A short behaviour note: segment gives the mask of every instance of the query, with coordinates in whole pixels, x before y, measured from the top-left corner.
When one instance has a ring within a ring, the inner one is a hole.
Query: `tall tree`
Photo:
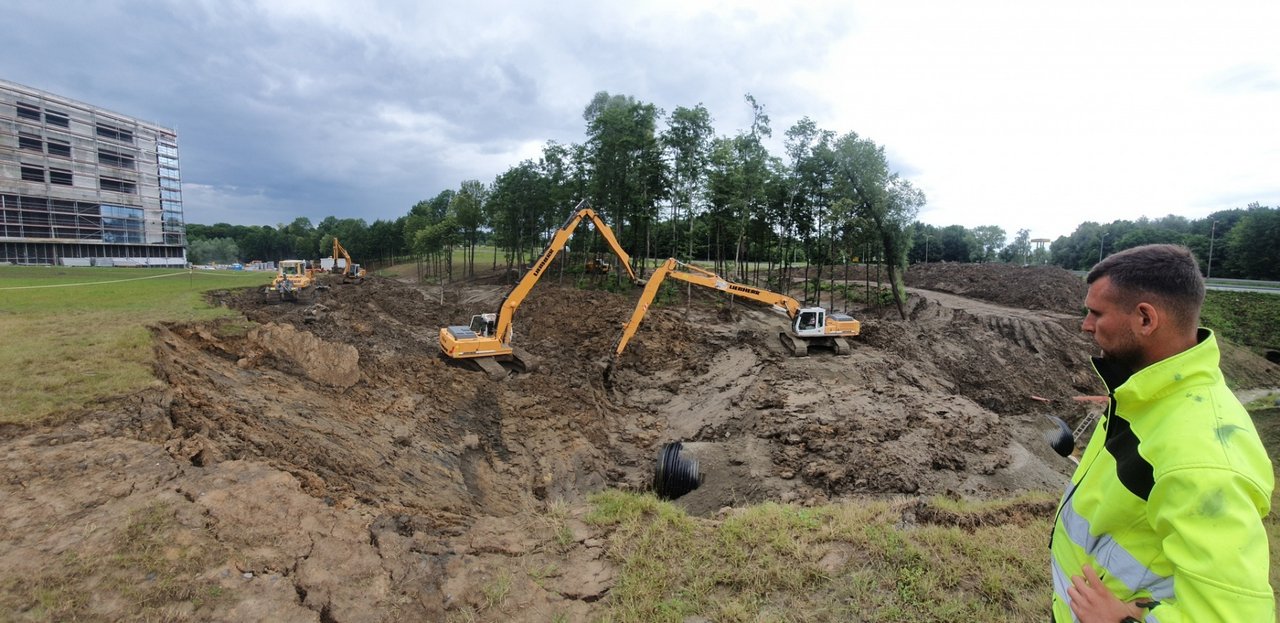
[[[1280,247],[1277,243],[1280,239],[1280,210],[1253,204],[1250,209],[1236,224],[1226,236],[1226,245],[1229,251],[1227,267],[1235,274],[1246,276],[1251,279],[1280,280]]]
[[[1014,240],[1000,252],[1000,259],[1006,262],[1027,265],[1031,254],[1030,230],[1026,229],[1020,229],[1015,236]]]
[[[661,160],[661,148],[657,138],[656,123],[661,112],[655,105],[640,102],[629,96],[615,95],[602,91],[595,95],[584,111],[587,128],[586,156],[589,164],[593,204],[610,216],[608,220],[622,242],[629,239],[633,250],[642,244],[639,233],[633,230],[633,226],[646,225],[652,221],[658,203],[665,195],[665,178]]]
[[[987,262],[995,260],[999,251],[1005,246],[1006,232],[1000,227],[993,225],[985,225],[972,228],[972,235],[978,246],[979,250],[978,255],[981,262]]]
[[[465,272],[467,276],[475,276],[475,255],[480,228],[484,223],[483,210],[488,191],[479,180],[468,180],[461,183],[460,190],[451,198],[448,211],[459,228],[459,239],[463,242],[467,261]]]
[[[868,139],[860,138],[856,133],[850,132],[838,138],[833,149],[836,162],[836,195],[850,199],[857,214],[871,223],[883,253],[892,291],[900,316],[905,319],[904,296],[901,274],[905,269],[909,238],[909,226],[926,200],[924,194],[894,172],[890,172],[883,148]]]
[[[951,225],[941,229],[939,238],[937,242],[939,251],[939,260],[953,262],[971,262],[979,252],[979,247],[970,230],[960,225]]]
[[[749,132],[739,134],[735,142],[741,169],[741,199],[734,204],[740,208],[736,218],[738,222],[734,252],[735,267],[739,272],[739,280],[747,281],[745,257],[747,235],[751,228],[751,221],[766,219],[767,193],[770,171],[770,157],[762,141],[772,136],[769,117],[764,108],[750,93],[743,96],[751,108],[752,114]]]
[[[686,259],[691,260],[693,253],[693,226],[695,206],[706,176],[713,131],[710,114],[701,103],[693,108],[677,107],[668,118],[668,129],[662,136],[662,143],[671,161],[672,194],[671,198],[672,256],[679,256],[677,226],[682,208],[688,228]]]

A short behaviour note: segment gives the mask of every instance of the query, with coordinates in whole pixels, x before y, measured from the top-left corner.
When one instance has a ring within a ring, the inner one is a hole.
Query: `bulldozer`
[[[630,258],[617,241],[608,225],[582,200],[553,236],[547,247],[506,296],[497,312],[474,315],[469,324],[442,327],[439,331],[439,349],[446,359],[471,363],[483,370],[494,380],[505,378],[510,372],[502,364],[507,364],[517,372],[532,372],[538,364],[533,357],[512,345],[514,316],[516,311],[559,252],[564,248],[570,236],[583,220],[590,220],[608,243],[633,283],[642,284],[632,268]]]
[[[264,298],[269,301],[277,301],[308,302],[314,300],[317,291],[327,289],[326,285],[321,284],[316,270],[307,266],[307,262],[303,260],[281,260],[278,264],[277,273],[273,281],[264,291]]]
[[[780,342],[792,356],[800,357],[807,356],[811,346],[820,346],[831,349],[836,355],[847,355],[852,351],[849,339],[860,334],[861,322],[846,314],[830,312],[822,307],[804,307],[795,299],[787,295],[728,281],[707,270],[669,258],[651,275],[629,320],[623,326],[623,331],[616,344],[613,355],[606,368],[606,378],[613,369],[629,342],[633,338],[657,293],[662,282],[669,277],[700,286],[725,292],[769,305],[787,316],[791,322],[787,330],[779,333]]]
[[[587,274],[592,274],[607,275],[610,271],[611,267],[603,258],[593,257],[587,260],[584,266],[584,272]]]
[[[341,275],[341,283],[362,283],[366,274],[366,270],[358,264],[354,263],[350,255],[335,235],[333,239],[332,264],[330,274]]]

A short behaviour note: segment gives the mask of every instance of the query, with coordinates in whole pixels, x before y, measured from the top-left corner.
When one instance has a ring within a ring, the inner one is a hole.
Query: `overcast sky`
[[[188,223],[279,224],[301,216],[395,219],[416,203],[471,178],[487,182],[524,158],[537,158],[545,141],[584,142],[583,109],[597,90],[629,95],[667,110],[705,104],[719,135],[734,135],[750,123],[744,93],[754,94],[772,120],[776,156],[786,129],[803,116],[836,133],[853,131],[886,147],[893,166],[928,195],[919,220],[933,225],[1001,225],[1010,235],[1026,227],[1034,238],[1067,235],[1081,222],[1177,215],[1193,218],[1255,202],[1280,208],[1280,1],[1246,2],[822,2],[583,1],[442,3],[417,1],[247,0],[104,1],[8,0],[0,28],[0,77],[177,129]]]

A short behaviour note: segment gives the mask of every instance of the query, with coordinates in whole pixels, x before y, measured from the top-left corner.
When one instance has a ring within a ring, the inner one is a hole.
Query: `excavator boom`
[[[478,360],[499,357],[521,360],[510,344],[514,314],[582,221],[590,220],[610,246],[633,282],[642,283],[635,273],[629,256],[617,241],[608,225],[583,200],[554,235],[544,251],[504,299],[497,313],[478,316],[471,326],[448,326],[440,329],[440,347],[443,354],[452,359],[474,359],[494,377],[505,374],[497,364]]]
[[[615,346],[613,358],[609,365],[610,371],[638,329],[662,283],[668,277],[764,303],[785,314],[793,323],[791,331],[780,334],[783,343],[794,355],[801,356],[807,353],[807,341],[820,341],[830,346],[839,354],[847,354],[849,349],[846,337],[856,336],[860,330],[860,322],[844,314],[829,314],[821,307],[803,308],[799,301],[787,295],[728,281],[705,269],[670,258],[654,271],[641,295],[633,312]]]

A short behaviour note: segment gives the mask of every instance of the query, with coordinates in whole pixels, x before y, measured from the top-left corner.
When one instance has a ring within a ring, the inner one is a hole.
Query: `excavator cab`
[[[496,329],[497,317],[496,313],[475,314],[472,318],[469,327],[472,332],[481,337],[493,337]]]
[[[813,307],[811,308],[802,308],[796,316],[794,323],[793,330],[796,335],[804,337],[815,336],[821,336],[825,334],[826,316],[826,309],[819,307]]]

